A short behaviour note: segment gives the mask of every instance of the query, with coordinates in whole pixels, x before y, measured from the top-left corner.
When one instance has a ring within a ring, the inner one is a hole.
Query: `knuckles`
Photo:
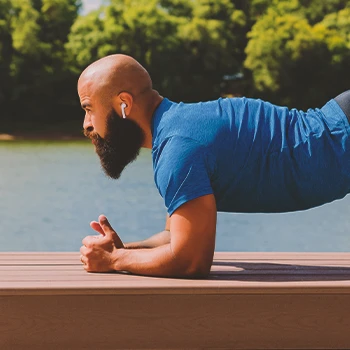
[[[88,259],[89,258],[92,256],[93,250],[94,249],[91,249],[90,247],[86,249],[85,251],[85,255]]]
[[[92,248],[95,247],[96,243],[96,238],[95,240],[92,236],[89,236],[85,237],[82,241],[82,243],[84,246]]]

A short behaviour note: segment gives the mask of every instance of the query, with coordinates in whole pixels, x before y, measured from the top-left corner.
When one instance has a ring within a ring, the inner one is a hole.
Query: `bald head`
[[[152,88],[152,81],[146,69],[139,64],[136,60],[129,56],[120,54],[115,54],[103,58],[89,65],[82,73],[78,82],[78,92],[80,99],[81,106],[85,110],[85,114],[83,127],[86,132],[98,134],[101,138],[108,137],[108,121],[112,118],[125,119],[125,126],[131,122],[135,122],[137,127],[142,130],[143,147],[152,148],[152,139],[151,124],[154,111],[161,102],[163,98],[157,91]],[[140,133],[136,131],[133,133],[140,139]],[[123,130],[123,127],[119,126],[119,131]]]
[[[137,98],[139,95],[152,90],[152,81],[146,69],[134,59],[130,56],[119,54],[110,55],[96,61],[87,67],[82,73],[78,82],[78,88],[83,85],[88,85],[89,89],[100,96],[100,98],[106,102],[115,96],[122,92],[127,92],[133,96],[133,98]]]

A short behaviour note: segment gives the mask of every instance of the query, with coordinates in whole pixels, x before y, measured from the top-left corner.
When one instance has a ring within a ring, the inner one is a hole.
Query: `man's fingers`
[[[122,241],[117,234],[118,233],[114,233],[113,235],[113,239],[115,247],[118,248],[124,248],[124,245]]]
[[[82,244],[87,247],[90,246],[92,246],[95,242],[96,244],[96,239],[101,236],[87,236],[82,240]]]
[[[100,215],[99,218],[99,224],[103,231],[105,235],[111,235],[115,232],[111,226],[108,220],[105,215]]]
[[[107,220],[106,216],[102,215],[100,215],[99,218],[99,223],[106,235],[107,235],[113,239],[115,247],[118,248],[124,248],[124,245],[118,235],[111,226],[108,220]]]
[[[84,255],[80,255],[80,260],[83,264],[84,265],[88,264],[87,263],[87,259]]]
[[[90,224],[90,226],[91,228],[104,236],[105,234],[102,227],[101,226],[98,222],[94,221],[93,220]]]

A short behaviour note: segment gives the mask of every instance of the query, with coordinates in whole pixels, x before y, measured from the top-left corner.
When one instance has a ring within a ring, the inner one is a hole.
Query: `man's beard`
[[[104,138],[94,132],[84,131],[85,136],[91,138],[94,142],[96,152],[100,159],[102,168],[106,175],[114,179],[118,179],[125,167],[136,159],[139,153],[145,137],[143,131],[137,123],[129,119],[122,119],[113,109],[109,114],[107,118],[106,128],[107,132]]]

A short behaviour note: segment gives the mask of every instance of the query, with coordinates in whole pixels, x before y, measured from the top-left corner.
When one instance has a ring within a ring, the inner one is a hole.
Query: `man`
[[[91,139],[106,174],[117,180],[126,165],[136,158],[141,147],[152,149],[155,182],[168,210],[165,230],[144,241],[124,244],[103,215],[90,226],[101,235],[85,237],[81,250],[81,261],[88,272],[125,271],[141,275],[196,278],[208,276],[214,254],[217,211],[236,212],[282,212],[308,209],[343,197],[350,191],[350,145],[349,140],[350,90],[333,99],[320,109],[311,109],[306,112],[276,106],[264,101],[244,98],[223,99],[195,104],[174,103],[160,96],[152,87],[151,79],[145,69],[131,57],[123,55],[111,55],[94,62],[81,75],[78,82],[78,91],[82,107],[85,111],[84,128],[85,135]]]

